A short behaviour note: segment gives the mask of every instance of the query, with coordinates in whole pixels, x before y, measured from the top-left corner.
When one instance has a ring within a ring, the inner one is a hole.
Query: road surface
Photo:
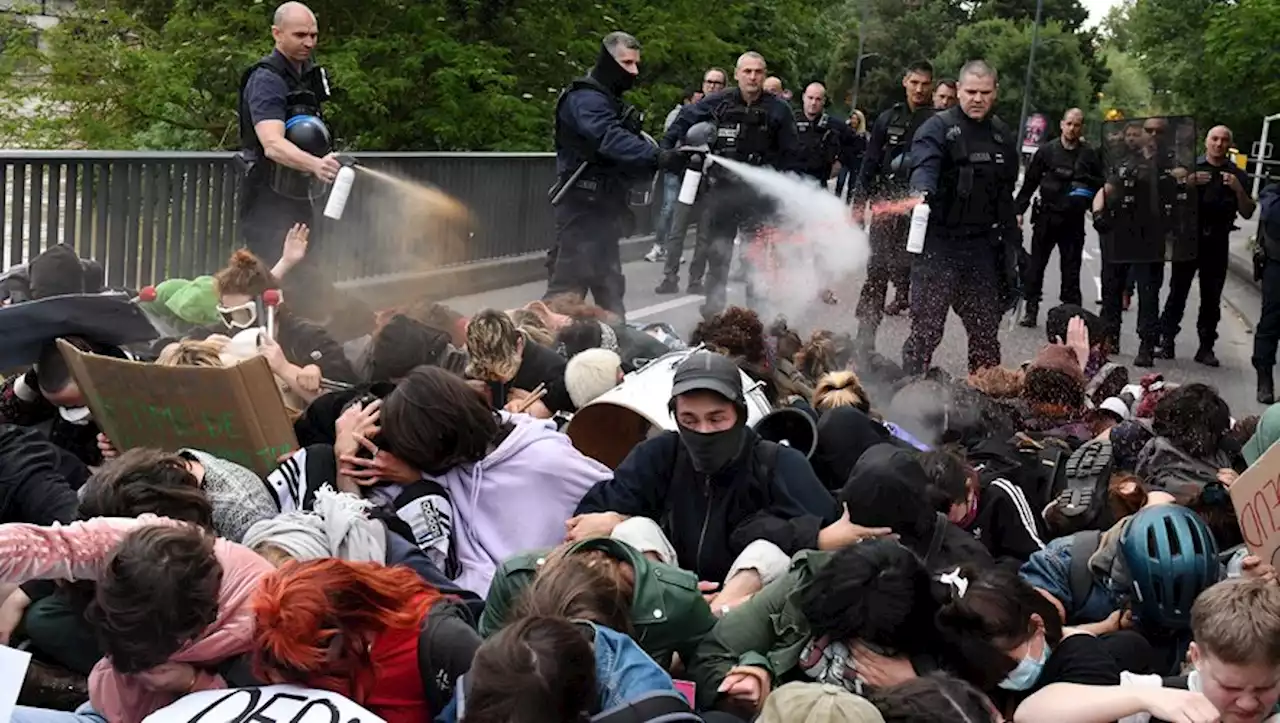
[[[1172,382],[1202,381],[1217,387],[1237,417],[1262,412],[1264,407],[1255,402],[1255,379],[1250,361],[1252,349],[1252,324],[1261,303],[1257,289],[1228,274],[1216,353],[1223,366],[1215,370],[1192,361],[1198,344],[1194,320],[1199,307],[1199,285],[1193,287],[1177,344],[1178,360],[1157,360],[1154,368]],[[626,264],[628,321],[638,322],[666,321],[687,339],[699,319],[698,308],[704,297],[691,295],[658,296],[652,292],[662,277],[662,265],[640,261]],[[802,313],[790,316],[790,324],[805,337],[814,329],[856,332],[854,310],[864,276],[859,272],[833,287],[840,303],[832,306],[821,303],[814,289],[814,302]],[[1058,261],[1056,251],[1046,272],[1040,326],[1030,330],[1012,323],[1008,315],[1002,321],[1000,334],[1004,365],[1015,366],[1032,358],[1045,342],[1044,313],[1056,304],[1059,287]],[[447,304],[468,315],[486,307],[510,309],[542,296],[546,284],[534,283],[447,300]],[[967,347],[963,326],[953,312],[949,317],[944,339],[934,357],[933,363],[958,376],[967,371]],[[1089,228],[1081,277],[1086,309],[1101,310],[1094,302],[1100,297],[1101,269],[1097,235]],[[886,317],[877,339],[877,350],[898,361],[909,329],[909,317]],[[1117,360],[1129,364],[1139,345],[1136,334],[1137,296],[1130,311],[1125,313],[1122,346],[1124,352]],[[730,284],[729,304],[744,304],[742,284]],[[687,283],[688,248],[682,268],[681,289]],[[1149,370],[1131,368],[1134,379]],[[1168,269],[1162,299],[1167,294]]]

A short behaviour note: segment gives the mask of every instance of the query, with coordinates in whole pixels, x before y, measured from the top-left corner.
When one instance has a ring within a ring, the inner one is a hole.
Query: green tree
[[[1128,118],[1150,115],[1158,112],[1153,106],[1153,93],[1150,79],[1135,58],[1115,48],[1109,48],[1105,54],[1105,59],[1111,75],[1099,98],[1099,110],[1103,113],[1114,109],[1119,110]]]
[[[939,56],[936,64],[947,72],[955,74],[967,60],[983,59],[1000,73],[996,112],[1010,125],[1016,124],[1021,109],[1025,71],[1029,58],[1032,36],[1030,23],[1019,25],[1009,20],[985,20],[962,27]],[[1029,111],[1043,113],[1054,123],[1066,109],[1074,106],[1087,107],[1091,92],[1086,69],[1076,38],[1054,21],[1046,24],[1041,30],[1030,96]]]

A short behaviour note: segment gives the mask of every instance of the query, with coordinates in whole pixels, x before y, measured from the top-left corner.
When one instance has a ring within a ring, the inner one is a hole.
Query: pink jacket
[[[48,527],[24,524],[0,524],[0,582],[16,583],[34,579],[97,580],[118,543],[131,531],[148,524],[176,525],[180,523],[146,514],[139,519],[105,518]],[[215,553],[223,570],[217,619],[199,637],[174,654],[170,660],[207,668],[251,650],[254,618],[248,601],[260,578],[272,572],[274,567],[249,549],[219,538],[215,543]],[[178,696],[147,689],[132,677],[115,672],[106,658],[99,661],[89,676],[90,701],[94,709],[113,723],[139,723],[149,714],[172,703]],[[193,691],[225,688],[225,682],[218,676],[201,671]]]

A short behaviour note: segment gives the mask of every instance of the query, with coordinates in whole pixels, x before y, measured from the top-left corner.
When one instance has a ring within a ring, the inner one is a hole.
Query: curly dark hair
[[[186,459],[179,455],[146,448],[135,448],[104,464],[89,480],[83,489],[79,505],[79,518],[111,517],[132,518],[148,513],[194,524],[210,532],[214,531],[212,505],[196,478],[189,470]]]
[[[1204,459],[1214,455],[1231,428],[1231,418],[1229,406],[1218,394],[1214,388],[1201,383],[1182,385],[1162,398],[1155,406],[1152,427],[1158,435],[1168,438],[1173,445],[1194,457]]]
[[[804,343],[799,334],[789,327],[787,319],[779,315],[770,326],[767,332],[769,336],[775,339],[777,356],[788,361],[793,361]]]
[[[800,607],[815,636],[827,636],[835,640],[857,640],[907,655],[928,651],[933,634],[932,622],[935,609],[929,574],[914,553],[896,541],[873,538],[838,550],[800,594]]]
[[[699,322],[692,333],[690,340],[691,345],[703,344],[732,357],[740,357],[752,366],[768,366],[763,324],[755,311],[737,306],[731,306],[720,313]]]
[[[440,474],[459,465],[474,463],[484,458],[509,427],[504,427],[482,397],[461,378],[438,367],[420,366],[411,371],[384,401],[381,416],[381,437],[389,451],[415,467],[429,474]]]
[[[95,596],[86,616],[94,627],[106,656],[117,671],[126,674],[142,672],[165,662],[184,645],[194,639],[216,619],[223,571],[214,551],[214,538],[191,526],[170,527],[157,525],[143,527],[129,533],[118,546],[97,583]]]

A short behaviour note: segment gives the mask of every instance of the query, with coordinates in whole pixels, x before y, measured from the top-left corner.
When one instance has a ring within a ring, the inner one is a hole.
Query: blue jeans
[[[16,706],[10,719],[11,723],[107,723],[106,718],[97,712],[86,702],[79,707],[75,712],[70,712],[24,706]]]
[[[665,173],[663,177],[663,196],[655,229],[655,245],[664,246],[671,233],[671,225],[674,213],[674,209],[682,181],[681,176],[674,173]]]

